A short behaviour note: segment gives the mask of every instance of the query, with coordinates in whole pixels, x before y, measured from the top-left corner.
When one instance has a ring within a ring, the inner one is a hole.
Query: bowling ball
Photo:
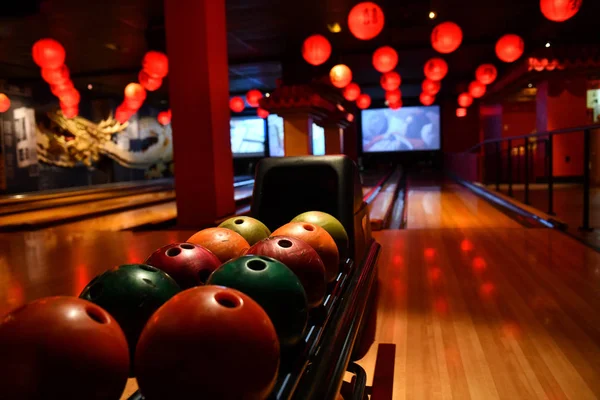
[[[295,217],[291,222],[305,222],[317,225],[326,230],[333,238],[338,248],[340,258],[344,260],[349,257],[349,240],[348,235],[344,227],[338,219],[327,213],[318,211],[309,211],[301,214]]]
[[[107,271],[93,279],[83,290],[79,297],[92,302],[103,308],[112,315],[122,328],[128,341],[132,361],[137,341],[145,325],[154,312],[168,300],[180,291],[180,288],[174,280],[162,271],[152,266],[141,264],[128,264],[119,266]]]
[[[115,319],[99,306],[75,297],[49,297],[32,302],[17,309],[0,319],[0,399],[59,399],[63,400],[76,399],[118,399],[124,390],[129,370],[129,352],[126,339]]]
[[[228,219],[219,225],[220,228],[224,228],[232,230],[240,234],[249,243],[250,247],[259,241],[269,237],[271,233],[269,229],[259,220],[245,216],[239,216]]]
[[[324,229],[317,225],[311,223],[295,222],[291,222],[279,228],[271,234],[272,237],[279,236],[289,236],[303,241],[310,245],[319,255],[324,264],[326,272],[326,279],[328,283],[334,281],[339,271],[339,253],[335,242],[329,233]]]
[[[229,229],[216,227],[218,228],[210,228],[199,231],[187,240],[188,242],[200,245],[206,248],[215,254],[223,264],[229,260],[240,256],[244,254],[250,246],[246,240],[238,233]]]
[[[135,364],[140,391],[147,400],[195,398],[212,399],[265,399],[274,386],[278,371],[280,350],[276,332],[269,318],[263,309],[247,295],[232,289],[208,285],[190,289],[180,293],[164,304],[146,326],[138,342]]]
[[[220,266],[221,262],[213,253],[202,246],[190,243],[175,243],[162,247],[151,254],[145,262],[145,264],[153,266],[163,271],[176,281],[181,288],[185,289],[205,284],[210,274]]]
[[[308,320],[308,310],[306,294],[299,279],[290,269],[280,262],[270,257],[249,255],[237,258],[224,264],[211,275],[206,284],[224,286],[238,290],[249,296],[259,304],[266,312],[274,325],[278,335],[280,344],[284,346],[294,345],[301,339]]]
[[[296,274],[303,286],[307,296],[309,307],[313,308],[319,306],[323,301],[326,291],[325,267],[321,259],[314,249],[309,245],[301,240],[295,238],[284,236],[278,236],[265,239],[257,243],[249,249],[248,254],[265,256],[273,258],[279,261],[285,265]]]

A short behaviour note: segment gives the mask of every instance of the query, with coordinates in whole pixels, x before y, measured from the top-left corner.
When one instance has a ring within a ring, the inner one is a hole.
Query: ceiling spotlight
[[[435,19],[437,15],[436,14],[436,13],[432,11],[430,12],[429,13],[429,18],[433,20],[434,19]]]
[[[532,82],[531,84],[530,82],[528,85],[528,88],[532,88],[533,86]]]
[[[90,90],[94,89],[93,88],[93,86],[91,83],[87,85],[87,89]]]
[[[338,33],[341,32],[342,29],[340,24],[336,22],[335,23],[327,25],[330,32],[334,33]]]
[[[265,93],[265,97],[268,97],[266,98],[270,97],[270,93]]]
[[[549,48],[551,46],[550,42],[547,42],[545,45],[546,48]]]

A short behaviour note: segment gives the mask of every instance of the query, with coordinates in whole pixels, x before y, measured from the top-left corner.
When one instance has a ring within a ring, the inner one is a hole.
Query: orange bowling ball
[[[334,281],[339,271],[339,254],[337,246],[333,238],[326,230],[315,224],[302,222],[294,222],[284,225],[272,233],[271,237],[280,236],[289,236],[303,241],[310,245],[317,253],[323,262],[326,272],[326,279],[328,283]]]
[[[147,400],[194,398],[213,399],[265,399],[271,391],[276,381],[279,365],[280,347],[275,329],[265,311],[252,299],[239,291],[218,286],[207,285],[187,290],[175,296],[156,312],[144,329],[137,346],[135,364],[138,382],[141,392]]]
[[[207,228],[196,233],[187,240],[187,242],[200,245],[213,252],[222,263],[224,263],[231,259],[236,258],[244,254],[250,246],[248,242],[238,233],[226,228]]]

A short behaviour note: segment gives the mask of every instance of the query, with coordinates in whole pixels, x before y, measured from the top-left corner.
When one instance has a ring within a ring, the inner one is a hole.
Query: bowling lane
[[[393,378],[393,399],[600,399],[600,254],[555,230],[545,229],[507,228],[491,226],[483,228],[389,230],[373,233],[383,248],[378,262],[379,297],[376,327],[376,343],[360,363],[366,370],[370,384],[373,378],[377,346],[380,342],[396,344]],[[469,215],[473,211],[462,209]]]
[[[461,185],[448,181],[438,181],[434,180],[424,181],[409,180],[408,186],[407,219],[407,229],[440,228],[482,228],[487,227],[510,228],[519,228],[523,226],[497,209],[488,202]]]

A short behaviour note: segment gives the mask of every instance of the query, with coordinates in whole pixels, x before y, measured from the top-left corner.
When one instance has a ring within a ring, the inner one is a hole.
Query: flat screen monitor
[[[260,157],[265,155],[265,123],[264,119],[257,117],[235,117],[230,119],[230,135],[233,157]]]
[[[321,127],[313,123],[312,128],[312,137],[313,155],[325,155],[325,143],[324,128]]]
[[[284,156],[284,123],[283,118],[275,114],[270,114],[267,118],[268,129],[269,137],[269,153],[271,157],[280,157]]]
[[[361,115],[362,119],[362,149],[364,153],[386,152],[425,151],[440,150],[440,106],[432,106],[426,107],[418,106],[416,107],[403,107],[397,110],[393,110],[389,108],[363,110]]]

